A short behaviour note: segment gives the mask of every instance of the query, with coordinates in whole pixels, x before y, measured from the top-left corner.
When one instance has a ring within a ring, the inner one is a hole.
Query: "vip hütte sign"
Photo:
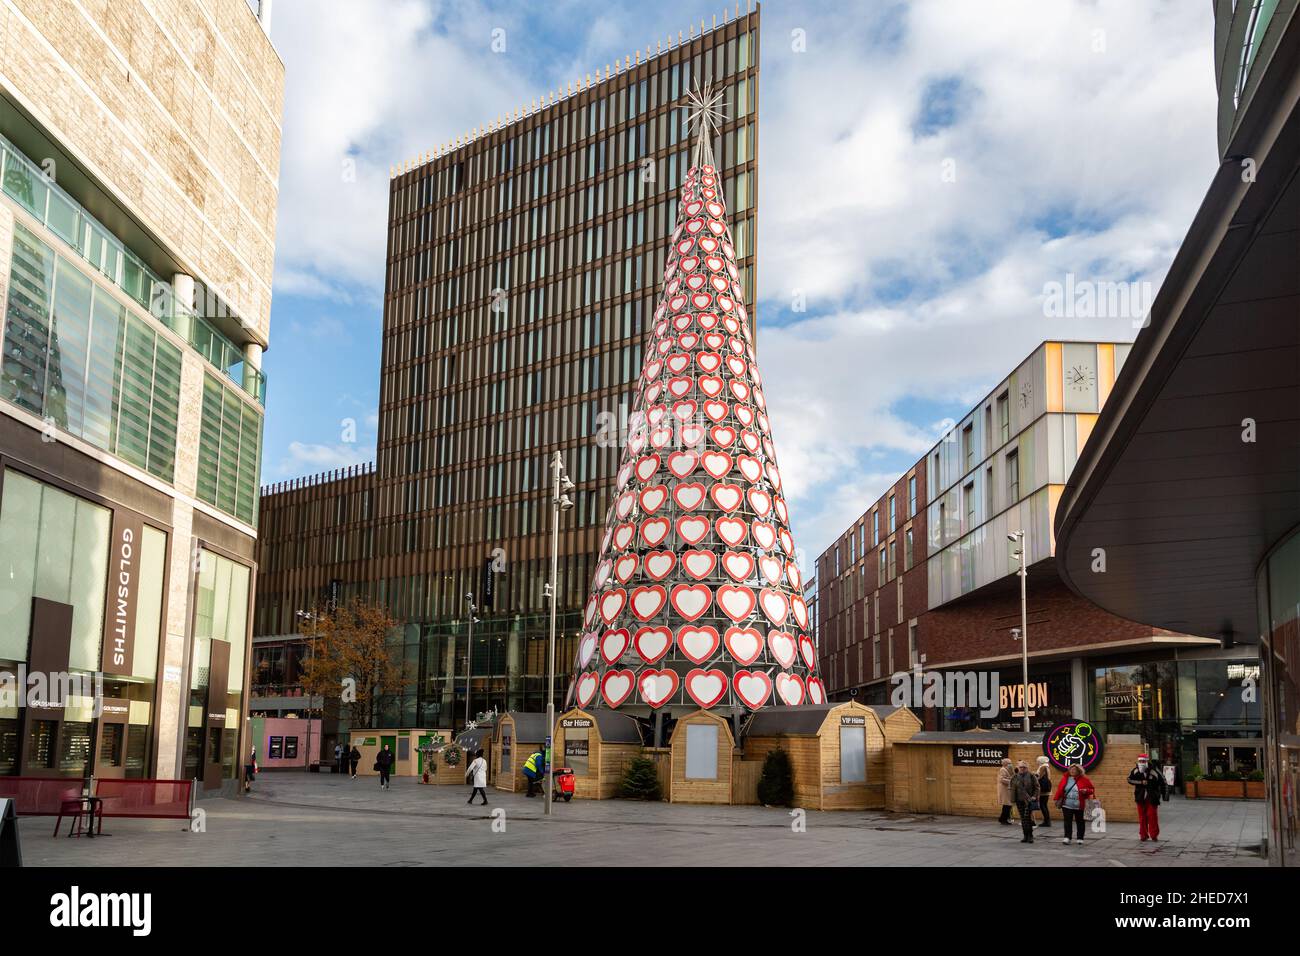
[[[718,101],[708,90],[691,96],[699,137],[681,191],[677,222],[669,243],[662,293],[647,338],[646,353],[621,458],[578,647],[572,695],[579,707],[603,706],[647,713],[675,704],[696,708],[745,708],[825,702],[825,687],[815,673],[817,660],[764,393],[719,176],[709,144]]]

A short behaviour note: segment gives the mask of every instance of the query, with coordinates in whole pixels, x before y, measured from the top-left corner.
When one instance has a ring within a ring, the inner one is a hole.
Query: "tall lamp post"
[[[473,592],[467,592],[464,597],[468,603],[469,611],[468,643],[467,654],[467,673],[464,727],[468,728],[470,712],[470,684],[472,677],[472,646],[474,625],[481,622],[476,616],[478,609],[475,603]]]
[[[573,509],[573,503],[566,492],[574,491],[575,485],[566,474],[561,453],[556,451],[551,462],[552,478],[552,547],[550,580],[544,588],[544,596],[550,599],[549,618],[549,627],[546,744],[545,743],[546,771],[544,784],[545,794],[544,814],[548,816],[552,813],[553,792],[552,747],[555,715],[554,710],[554,690],[557,605],[558,595],[557,587],[559,534],[559,523],[561,512]]]
[[[1012,629],[1013,639],[1021,641],[1022,659],[1022,690],[1023,730],[1027,734],[1031,731],[1028,695],[1028,643],[1026,594],[1027,584],[1027,560],[1025,531],[1021,529],[1007,534],[1007,538],[1017,546],[1011,555],[1019,559],[1021,627]]]
[[[318,613],[314,611],[297,610],[296,616],[300,621],[311,621],[310,650],[310,658],[313,662],[317,632]],[[312,723],[313,715],[312,696],[309,692],[307,700],[308,721],[307,734],[307,745],[304,763],[304,772],[310,772],[312,749]]]

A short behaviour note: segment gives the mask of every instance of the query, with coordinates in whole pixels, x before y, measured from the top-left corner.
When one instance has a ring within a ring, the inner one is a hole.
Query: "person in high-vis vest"
[[[528,757],[523,766],[523,772],[528,782],[527,797],[533,797],[541,785],[546,768],[545,763],[545,755],[540,748]]]

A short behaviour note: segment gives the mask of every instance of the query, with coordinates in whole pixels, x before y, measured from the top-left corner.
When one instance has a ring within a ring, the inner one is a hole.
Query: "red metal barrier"
[[[177,819],[189,819],[193,782],[188,780],[134,779],[118,779],[96,778],[95,796],[102,800],[102,815],[106,817],[123,817]]]

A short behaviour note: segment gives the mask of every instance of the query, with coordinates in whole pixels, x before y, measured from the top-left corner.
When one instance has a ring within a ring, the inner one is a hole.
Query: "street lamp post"
[[[572,509],[573,503],[567,493],[573,491],[575,486],[566,474],[561,453],[556,450],[552,460],[552,547],[550,580],[543,591],[550,601],[549,616],[549,628],[546,742],[545,746],[546,770],[544,784],[545,798],[544,813],[548,816],[552,813],[553,791],[552,747],[555,715],[554,710],[554,689],[557,605],[558,595],[557,586],[560,513]]]
[[[474,624],[481,622],[475,617],[478,609],[475,604],[473,592],[467,592],[465,598],[468,603],[469,609],[468,641],[467,654],[467,674],[464,724],[467,729],[469,724],[470,710],[470,685],[472,677],[472,645]]]
[[[1031,731],[1028,694],[1028,642],[1026,593],[1027,589],[1027,571],[1026,532],[1022,529],[1006,535],[1008,539],[1016,544],[1016,549],[1012,554],[1019,559],[1021,627],[1012,629],[1013,637],[1021,642],[1022,658],[1022,690],[1023,730],[1027,734]]]
[[[312,696],[310,689],[307,698],[308,723],[307,732],[307,744],[304,763],[304,772],[310,772],[312,748],[312,717],[313,713]],[[296,615],[298,619],[311,622],[310,658],[314,663],[315,642],[316,644],[318,616],[316,611],[297,610]]]

